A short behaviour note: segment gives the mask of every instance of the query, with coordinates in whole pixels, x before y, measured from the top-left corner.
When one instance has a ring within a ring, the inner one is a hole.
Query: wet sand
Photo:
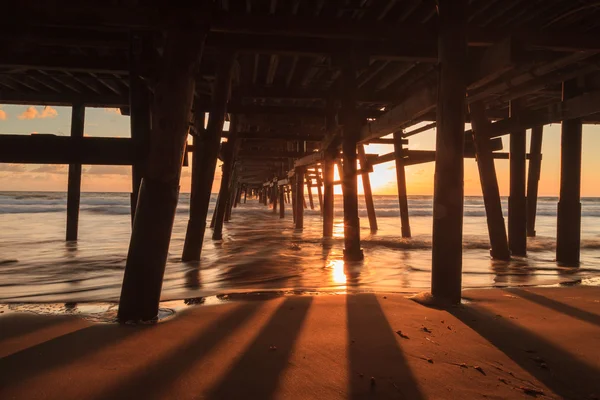
[[[173,318],[153,326],[141,326],[93,323],[73,316],[54,316],[13,313],[0,315],[0,399],[32,399],[179,398],[242,399],[434,398],[543,398],[600,399],[600,287],[568,287],[562,288],[493,289],[465,291],[466,304],[446,310],[428,309],[398,294],[369,293],[346,295],[291,295],[256,301],[233,301],[222,304],[190,307]]]

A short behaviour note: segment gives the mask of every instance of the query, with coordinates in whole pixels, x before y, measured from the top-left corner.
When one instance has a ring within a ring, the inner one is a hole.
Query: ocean
[[[206,233],[201,262],[182,263],[180,259],[189,211],[189,193],[180,195],[162,293],[162,300],[175,300],[245,292],[290,291],[333,293],[352,291],[372,291],[409,293],[427,290],[430,286],[431,254],[432,196],[409,196],[410,219],[413,239],[401,239],[397,196],[374,196],[380,231],[370,234],[363,197],[360,198],[361,235],[365,258],[363,262],[345,263],[343,259],[342,196],[336,196],[334,238],[326,240],[321,238],[322,222],[315,195],[316,210],[305,210],[305,229],[301,232],[293,230],[291,206],[286,204],[286,219],[281,219],[267,207],[252,199],[234,209],[231,222],[225,224],[223,241],[212,241],[210,228]],[[0,192],[0,303],[57,303],[118,301],[131,231],[129,193],[82,193],[78,242],[65,243],[66,193],[50,192]],[[582,236],[581,263],[579,267],[558,266],[555,261],[556,215],[557,198],[543,197],[538,201],[537,237],[528,239],[528,257],[501,263],[490,259],[485,214],[482,197],[466,197],[464,212],[463,288],[476,288],[560,284],[569,283],[598,284],[600,275],[600,198],[582,198]],[[212,195],[210,216],[217,198]],[[502,200],[506,219],[507,199]]]

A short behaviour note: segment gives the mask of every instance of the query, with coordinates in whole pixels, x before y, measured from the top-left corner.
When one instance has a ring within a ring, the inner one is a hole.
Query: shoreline
[[[213,307],[189,307],[164,323],[152,325],[124,325],[95,323],[71,316],[36,315],[28,313],[0,314],[3,329],[0,338],[0,396],[8,398],[115,398],[140,397],[163,398],[363,398],[478,398],[598,398],[597,379],[600,367],[597,350],[600,345],[600,288],[592,286],[550,288],[481,289],[465,291],[466,304],[442,310],[427,308],[398,294],[367,293],[342,295],[276,296],[260,301],[244,300],[228,301]]]

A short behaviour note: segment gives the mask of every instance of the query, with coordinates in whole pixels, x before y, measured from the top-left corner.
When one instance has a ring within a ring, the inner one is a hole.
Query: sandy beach
[[[201,305],[188,308],[162,323],[143,326],[94,323],[78,317],[7,313],[0,315],[0,399],[204,398],[227,399],[248,399],[283,398],[287,399],[400,398],[408,399],[541,398],[595,399],[600,396],[598,377],[600,373],[600,287],[563,287],[558,288],[498,289],[464,291],[465,305],[445,310],[427,308],[397,294],[374,293],[327,295],[291,295],[259,300],[238,300],[219,305]]]

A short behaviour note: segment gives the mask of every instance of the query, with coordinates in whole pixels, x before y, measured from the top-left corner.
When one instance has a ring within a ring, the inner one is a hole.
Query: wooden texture
[[[460,303],[461,295],[463,206],[464,196],[464,170],[463,164],[466,82],[466,73],[464,67],[467,60],[466,20],[467,16],[467,0],[438,0],[440,32],[438,44],[439,72],[437,110],[436,157],[434,184],[432,253],[432,296],[440,302]]]
[[[510,133],[510,188],[508,210],[508,240],[511,253],[518,256],[525,256],[527,252],[527,238],[526,215],[527,211],[526,200],[526,134],[525,130],[519,130]],[[521,111],[518,102],[514,101],[511,104],[511,118],[517,118]]]
[[[535,223],[536,221],[538,191],[541,169],[542,153],[541,155],[543,132],[543,126],[537,126],[532,129],[530,142],[529,163],[529,167],[527,179],[527,191],[526,195],[527,207],[527,237],[536,237]]]
[[[82,167],[80,163],[69,164],[68,175],[67,208],[66,241],[76,241],[78,238],[78,229],[81,187],[81,179]],[[84,133],[85,109],[84,105],[75,105],[72,107],[71,130],[71,137],[79,139],[83,137]]]
[[[403,147],[402,136],[400,132],[396,132],[393,134],[395,143],[394,144],[395,165],[398,195],[400,217],[401,223],[401,234],[403,238],[411,238],[411,231],[409,217],[409,212],[407,194],[407,188]]]
[[[365,152],[364,145],[357,145],[358,155],[359,161],[361,169],[361,179],[362,177],[364,195],[370,228],[371,232],[376,232],[378,229],[376,214],[375,209],[369,174],[369,168]]]

